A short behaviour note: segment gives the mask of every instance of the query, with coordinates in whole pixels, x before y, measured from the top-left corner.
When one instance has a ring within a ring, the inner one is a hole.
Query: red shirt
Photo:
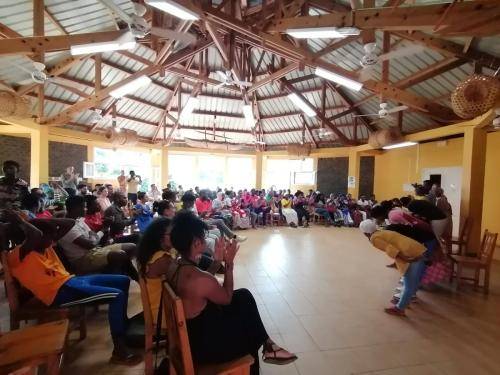
[[[201,214],[207,212],[211,212],[212,210],[212,204],[210,200],[208,199],[204,201],[200,198],[197,198],[195,202],[196,208],[199,214]]]
[[[85,215],[84,222],[89,226],[92,231],[97,232],[101,230],[103,224],[102,220],[102,216],[100,212],[90,215]]]

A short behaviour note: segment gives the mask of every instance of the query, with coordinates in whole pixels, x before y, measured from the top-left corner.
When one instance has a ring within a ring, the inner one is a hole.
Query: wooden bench
[[[250,367],[254,361],[252,356],[248,355],[230,362],[220,364],[200,365],[193,364],[182,301],[175,294],[167,282],[163,282],[163,306],[167,324],[168,346],[168,351],[170,363],[170,374],[185,375],[192,375],[196,374],[201,375],[248,375],[250,372]]]
[[[47,375],[55,375],[59,374],[61,364],[68,330],[68,319],[58,321],[25,328],[13,331],[0,335],[0,374],[8,374],[21,369],[26,369],[25,373],[39,366],[45,365]]]

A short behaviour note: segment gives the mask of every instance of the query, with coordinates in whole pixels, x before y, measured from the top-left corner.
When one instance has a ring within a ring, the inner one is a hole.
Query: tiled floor
[[[246,287],[254,293],[261,315],[270,335],[279,343],[298,354],[299,358],[294,364],[282,367],[262,364],[262,374],[340,375],[353,374],[401,375],[500,374],[500,264],[494,264],[491,294],[486,298],[480,293],[467,289],[459,294],[444,288],[432,293],[419,291],[419,300],[408,312],[408,318],[400,318],[386,315],[381,309],[387,305],[399,277],[397,271],[384,267],[389,262],[383,253],[372,248],[358,230],[343,228],[326,228],[317,226],[307,229],[271,228],[245,232],[250,239],[241,246],[235,273],[236,287]],[[67,356],[63,374],[141,374],[143,367],[127,368],[109,365],[110,343],[105,312],[101,312],[90,323],[89,336],[84,342],[72,343]],[[129,314],[140,311],[140,298],[137,285],[133,284]],[[2,327],[7,323],[3,318]]]

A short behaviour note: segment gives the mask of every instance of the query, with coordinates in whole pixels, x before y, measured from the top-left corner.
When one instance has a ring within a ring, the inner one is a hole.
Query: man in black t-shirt
[[[426,221],[430,223],[434,233],[437,239],[440,240],[446,228],[449,219],[446,214],[433,204],[426,200],[414,200],[409,203],[408,208],[410,212]]]

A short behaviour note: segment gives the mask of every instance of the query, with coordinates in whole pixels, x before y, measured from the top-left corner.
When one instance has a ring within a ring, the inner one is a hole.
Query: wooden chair
[[[470,231],[472,226],[472,222],[469,217],[466,217],[463,222],[460,229],[458,238],[452,238],[450,242],[451,244],[452,248],[454,244],[458,246],[458,254],[461,255],[465,255],[466,247],[468,242]]]
[[[254,361],[252,356],[248,355],[227,363],[206,365],[201,366],[193,364],[182,301],[175,294],[167,282],[163,282],[163,303],[164,311],[167,322],[167,328],[170,365],[170,373],[180,375],[213,375],[217,374],[232,375],[248,375],[250,372],[250,367]]]
[[[154,375],[154,359],[156,324],[155,326],[151,308],[149,294],[147,288],[147,281],[141,276],[139,276],[139,282],[141,294],[141,299],[143,307],[144,320],[145,330],[145,352],[144,356],[145,366],[145,375]]]
[[[268,214],[267,212],[267,217],[266,221],[272,226],[278,226],[282,225],[282,220],[281,216],[279,212],[273,213],[275,212],[269,212]]]
[[[26,369],[25,373],[39,366],[45,365],[46,369],[45,373],[49,375],[55,375],[59,374],[65,344],[68,331],[68,319],[29,327],[5,333],[0,335],[0,374],[8,374],[21,369]]]
[[[1,260],[4,271],[4,284],[10,312],[10,330],[19,329],[21,321],[35,321],[39,323],[43,323],[63,319],[71,319],[75,324],[71,324],[70,331],[76,328],[79,330],[80,340],[84,340],[87,334],[86,311],[86,306],[96,306],[102,304],[108,304],[110,300],[109,298],[68,308],[57,308],[49,307],[44,304],[25,289],[15,280],[10,271],[7,259],[8,251],[1,251]]]
[[[484,294],[488,294],[489,288],[490,269],[496,244],[498,233],[491,233],[485,230],[479,253],[474,257],[459,255],[451,255],[450,257],[452,261],[452,273],[450,279],[452,283],[453,277],[457,277],[457,289],[460,288],[462,280],[466,280],[473,281],[475,288],[482,287]],[[475,270],[473,278],[462,277],[462,272],[464,268],[471,268]],[[480,281],[480,271],[484,269],[484,281],[482,286],[479,285]],[[455,274],[454,273],[455,263],[457,270]]]
[[[314,211],[313,218],[313,222],[319,224],[325,223],[325,218],[321,215],[315,212]]]

